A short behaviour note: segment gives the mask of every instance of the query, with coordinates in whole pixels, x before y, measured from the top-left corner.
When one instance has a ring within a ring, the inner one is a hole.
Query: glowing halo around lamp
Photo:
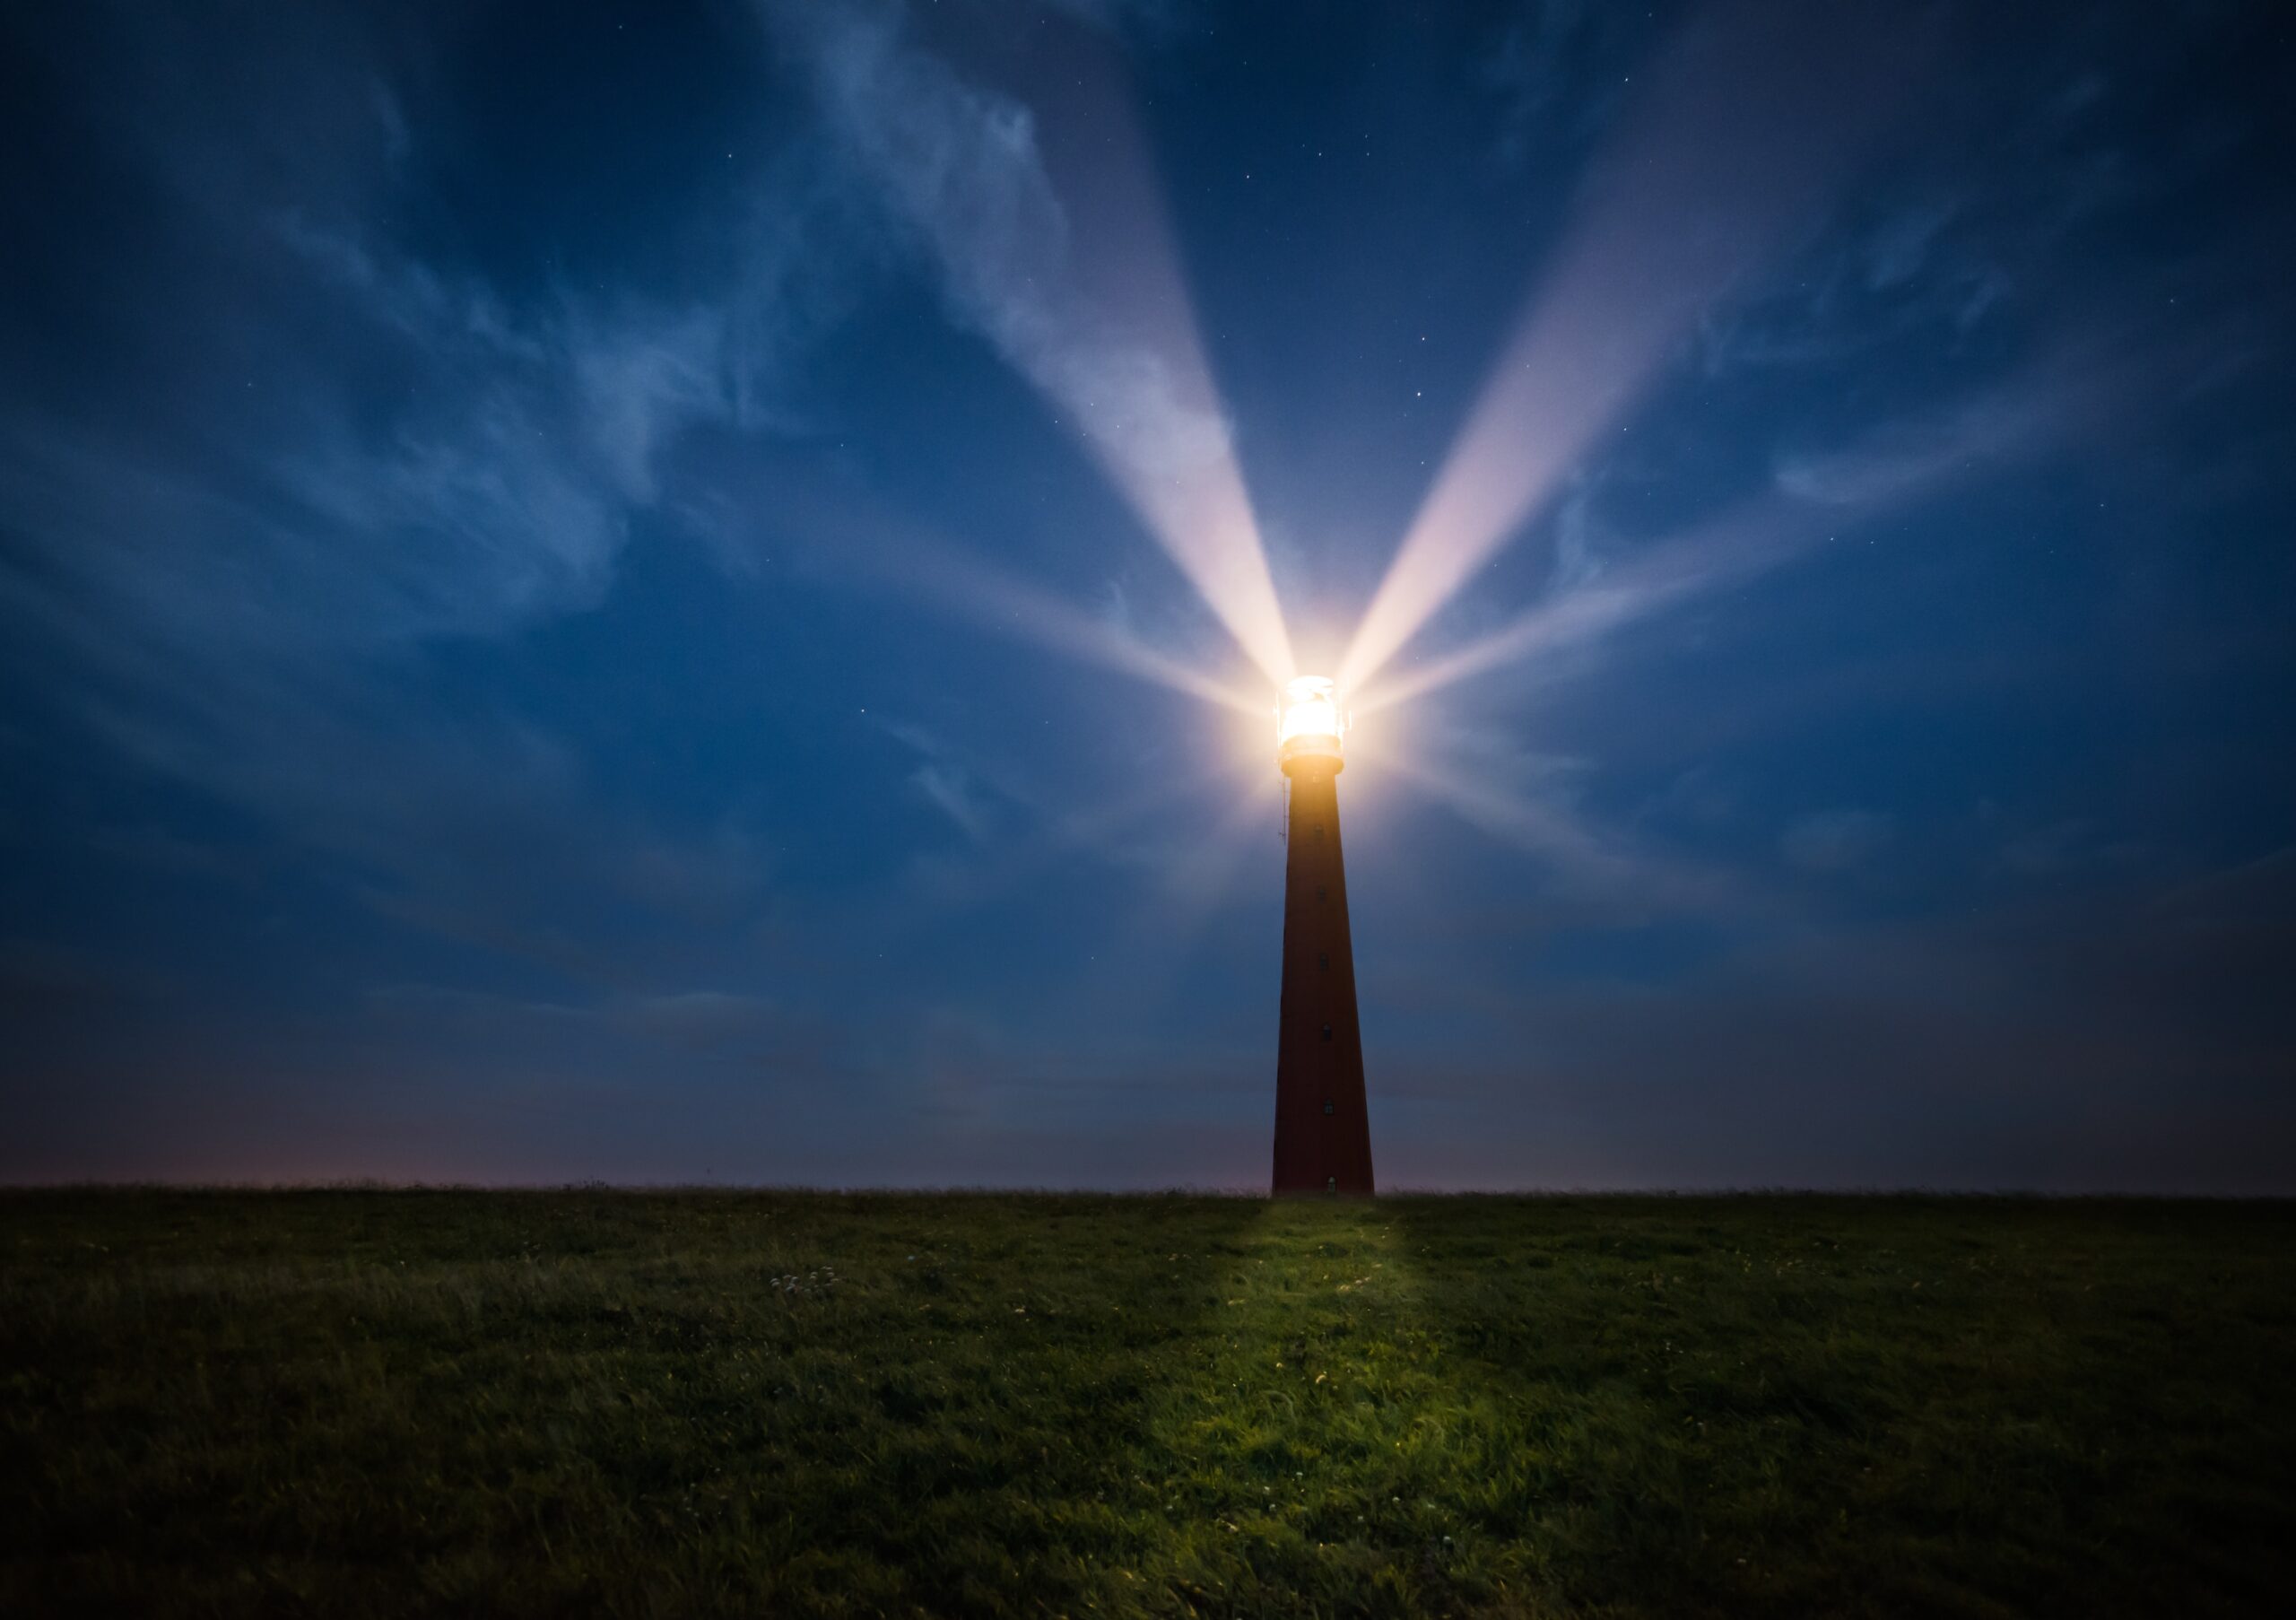
[[[1285,684],[1278,711],[1278,760],[1288,774],[1294,761],[1309,758],[1328,759],[1335,772],[1344,765],[1343,741],[1348,721],[1334,681],[1326,677],[1300,675]]]

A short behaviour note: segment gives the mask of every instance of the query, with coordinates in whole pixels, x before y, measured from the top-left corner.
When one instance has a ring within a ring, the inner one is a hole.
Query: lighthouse
[[[1347,719],[1333,681],[1310,675],[1288,682],[1278,713],[1278,762],[1289,783],[1286,814],[1286,875],[1272,1191],[1276,1195],[1371,1196],[1374,1189],[1364,1076],[1336,788]]]

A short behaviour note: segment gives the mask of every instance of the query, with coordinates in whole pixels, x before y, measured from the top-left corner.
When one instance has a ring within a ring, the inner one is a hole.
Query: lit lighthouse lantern
[[[1293,758],[1309,755],[1331,759],[1334,771],[1341,768],[1346,721],[1334,682],[1326,677],[1300,676],[1286,684],[1278,712],[1279,763],[1288,771]]]

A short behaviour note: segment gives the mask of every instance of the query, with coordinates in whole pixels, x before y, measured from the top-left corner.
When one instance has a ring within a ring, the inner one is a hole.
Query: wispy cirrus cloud
[[[944,737],[924,727],[906,721],[883,720],[880,727],[911,749],[919,759],[908,780],[919,796],[943,814],[974,845],[985,844],[992,834],[995,819],[988,797],[972,771]]]
[[[643,976],[671,919],[707,935],[735,926],[769,867],[741,814],[664,823],[607,803],[571,744],[508,701],[439,714],[417,674],[444,643],[507,640],[604,600],[639,520],[676,521],[682,445],[699,428],[771,431],[789,421],[796,361],[838,307],[836,201],[792,166],[746,181],[765,196],[726,216],[727,276],[685,297],[550,283],[510,292],[481,268],[415,245],[403,194],[433,134],[394,90],[370,40],[353,30],[277,76],[249,71],[250,106],[220,109],[184,87],[212,65],[213,42],[186,38],[178,55],[135,58],[114,88],[110,159],[146,198],[147,251],[112,261],[102,323],[61,335],[136,383],[134,410],[88,409],[31,366],[0,381],[0,609],[9,666],[60,715],[137,767],[256,814],[312,853],[378,914],[595,979]],[[306,30],[283,26],[255,47],[293,54]],[[196,297],[196,315],[159,325],[141,316]]]

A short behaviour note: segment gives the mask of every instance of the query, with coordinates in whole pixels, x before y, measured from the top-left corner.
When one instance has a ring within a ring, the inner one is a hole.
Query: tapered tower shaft
[[[1335,781],[1343,762],[1332,753],[1301,753],[1283,760],[1290,790],[1273,1192],[1370,1197],[1374,1189],[1364,1074]]]

